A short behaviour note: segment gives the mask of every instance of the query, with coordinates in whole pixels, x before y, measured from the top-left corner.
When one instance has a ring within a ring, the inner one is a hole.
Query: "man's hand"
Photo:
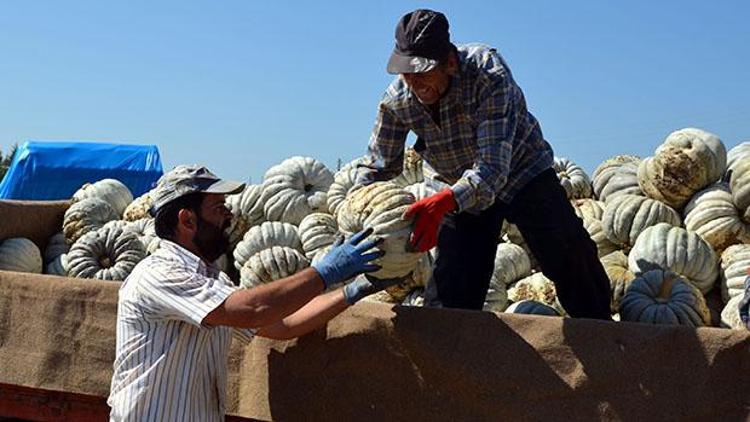
[[[345,242],[340,237],[330,251],[319,261],[312,265],[323,280],[326,288],[351,278],[362,273],[376,271],[382,267],[370,262],[385,255],[383,251],[367,252],[383,242],[383,238],[365,240],[374,230],[370,228],[353,235]]]
[[[368,274],[365,274],[365,277],[359,277],[344,286],[343,290],[346,303],[352,305],[365,297],[378,292],[387,288],[404,282],[409,276],[386,279],[379,279]]]
[[[414,229],[410,241],[412,246],[419,252],[426,252],[437,244],[437,237],[439,226],[445,214],[456,209],[457,205],[455,201],[453,192],[449,187],[435,194],[416,202],[409,207],[404,214],[404,218],[415,217]]]

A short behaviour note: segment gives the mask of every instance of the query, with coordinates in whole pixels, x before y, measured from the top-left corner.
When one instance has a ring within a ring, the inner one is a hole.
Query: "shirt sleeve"
[[[452,188],[460,212],[469,209],[483,210],[492,205],[497,194],[507,184],[512,155],[513,141],[515,137],[519,112],[516,86],[499,57],[493,54],[486,64],[484,87],[479,91],[480,105],[477,110],[478,125],[476,130],[477,154],[473,167],[465,171]]]
[[[139,281],[139,292],[144,306],[151,316],[162,319],[175,319],[206,328],[202,323],[205,317],[224,302],[237,288],[226,284],[219,279],[209,277],[182,269],[175,269],[162,274],[154,272],[146,272]]]
[[[409,130],[388,108],[383,100],[379,105],[377,117],[370,139],[367,153],[358,167],[356,183],[366,185],[378,181],[390,180],[403,172],[403,164],[405,144]]]

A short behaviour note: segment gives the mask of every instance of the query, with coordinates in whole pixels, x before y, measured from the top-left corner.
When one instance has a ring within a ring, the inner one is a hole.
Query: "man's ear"
[[[446,65],[446,71],[449,75],[453,76],[458,70],[458,57],[456,52],[455,51],[451,51],[448,58]]]
[[[194,212],[188,209],[181,209],[178,213],[178,226],[182,226],[185,229],[192,231],[197,231],[197,220],[196,216]]]

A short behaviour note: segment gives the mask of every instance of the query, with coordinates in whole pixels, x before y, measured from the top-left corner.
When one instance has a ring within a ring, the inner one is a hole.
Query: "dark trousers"
[[[540,174],[517,193],[509,205],[497,200],[491,207],[478,214],[460,213],[446,216],[439,233],[435,266],[432,278],[428,284],[425,298],[428,306],[482,310],[493,269],[497,243],[504,218],[517,225],[529,248],[536,258],[545,276],[553,281],[561,304],[572,317],[610,319],[610,292],[608,278],[598,258],[596,246],[583,226],[582,220],[577,217],[554,171],[550,169]]]

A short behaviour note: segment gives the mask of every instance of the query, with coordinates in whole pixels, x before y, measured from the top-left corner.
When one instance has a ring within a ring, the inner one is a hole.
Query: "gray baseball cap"
[[[204,166],[194,165],[179,165],[169,172],[163,175],[159,180],[151,196],[153,201],[151,208],[151,214],[155,215],[158,210],[165,205],[185,195],[198,192],[206,193],[229,194],[235,194],[241,192],[245,187],[244,183],[234,181],[222,180]]]

